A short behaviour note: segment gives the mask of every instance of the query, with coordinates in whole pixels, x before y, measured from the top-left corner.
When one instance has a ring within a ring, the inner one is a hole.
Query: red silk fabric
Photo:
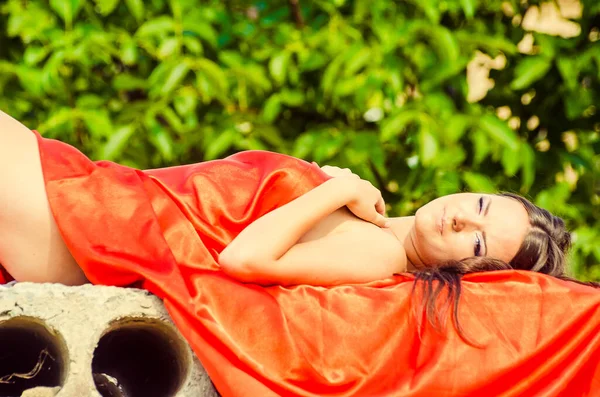
[[[73,147],[37,136],[50,204],[64,239],[73,255],[92,283],[121,286],[138,285],[161,297],[180,331],[187,339],[223,396],[587,396],[600,395],[600,293],[594,289],[528,272],[508,271],[469,275],[464,283],[460,320],[466,333],[478,346],[466,344],[449,324],[441,334],[427,326],[417,327],[411,307],[412,276],[408,275],[363,285],[328,288],[306,286],[265,288],[235,281],[220,271],[216,260],[218,253],[250,222],[318,185],[327,178],[315,164],[268,152],[243,152],[223,160],[144,172],[106,162],[92,162]]]

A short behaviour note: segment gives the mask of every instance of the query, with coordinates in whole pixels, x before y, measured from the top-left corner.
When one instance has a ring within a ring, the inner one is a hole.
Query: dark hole
[[[21,396],[22,392],[28,389],[40,386],[49,387],[62,386],[65,378],[66,356],[67,348],[61,337],[50,331],[39,320],[25,317],[20,317],[5,321],[0,324],[0,340],[2,344],[0,351],[0,397]]]
[[[188,355],[184,344],[178,335],[167,326],[157,321],[135,320],[130,319],[115,326],[101,338],[95,350],[92,365],[93,374],[96,387],[103,397],[164,397],[173,396],[179,389],[187,373]]]

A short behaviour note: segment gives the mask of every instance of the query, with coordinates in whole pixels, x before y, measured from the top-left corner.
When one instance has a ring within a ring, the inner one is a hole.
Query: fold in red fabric
[[[412,275],[404,275],[368,284],[325,288],[312,286],[268,287],[240,283],[221,272],[216,260],[218,254],[243,228],[262,215],[285,204],[327,179],[317,166],[285,155],[259,151],[243,152],[222,160],[164,169],[141,171],[103,161],[93,162],[71,146],[37,135],[49,202],[67,246],[92,283],[141,287],[161,297],[177,326],[192,347],[222,396],[589,396],[600,394],[600,293],[594,289],[528,272],[508,271],[469,275],[465,279],[459,319],[472,344],[465,343],[450,323],[439,333],[427,325],[417,326],[411,304]]]

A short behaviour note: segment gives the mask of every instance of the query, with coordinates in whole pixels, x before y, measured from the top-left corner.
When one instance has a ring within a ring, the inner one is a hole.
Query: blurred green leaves
[[[0,10],[0,108],[46,135],[74,144],[93,157],[145,168],[215,159],[243,149],[269,149],[320,162],[349,167],[381,188],[392,215],[406,215],[434,197],[463,190],[490,192],[505,190],[526,194],[541,205],[565,217],[574,232],[573,262],[580,278],[600,278],[600,183],[600,119],[597,113],[600,88],[600,28],[597,17],[600,10],[593,1],[585,0],[580,18],[581,34],[571,38],[525,30],[521,23],[530,6],[527,2],[496,0],[410,0],[401,2],[386,0],[299,1],[302,20],[297,21],[288,1],[143,0],[6,0]],[[470,91],[483,87],[482,100],[468,101]],[[493,67],[480,59],[503,60]]]

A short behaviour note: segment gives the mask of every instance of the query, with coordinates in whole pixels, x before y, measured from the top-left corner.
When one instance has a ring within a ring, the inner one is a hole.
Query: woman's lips
[[[442,213],[442,215],[437,223],[437,226],[439,231],[442,236],[443,234],[444,225],[445,211],[445,206]]]

